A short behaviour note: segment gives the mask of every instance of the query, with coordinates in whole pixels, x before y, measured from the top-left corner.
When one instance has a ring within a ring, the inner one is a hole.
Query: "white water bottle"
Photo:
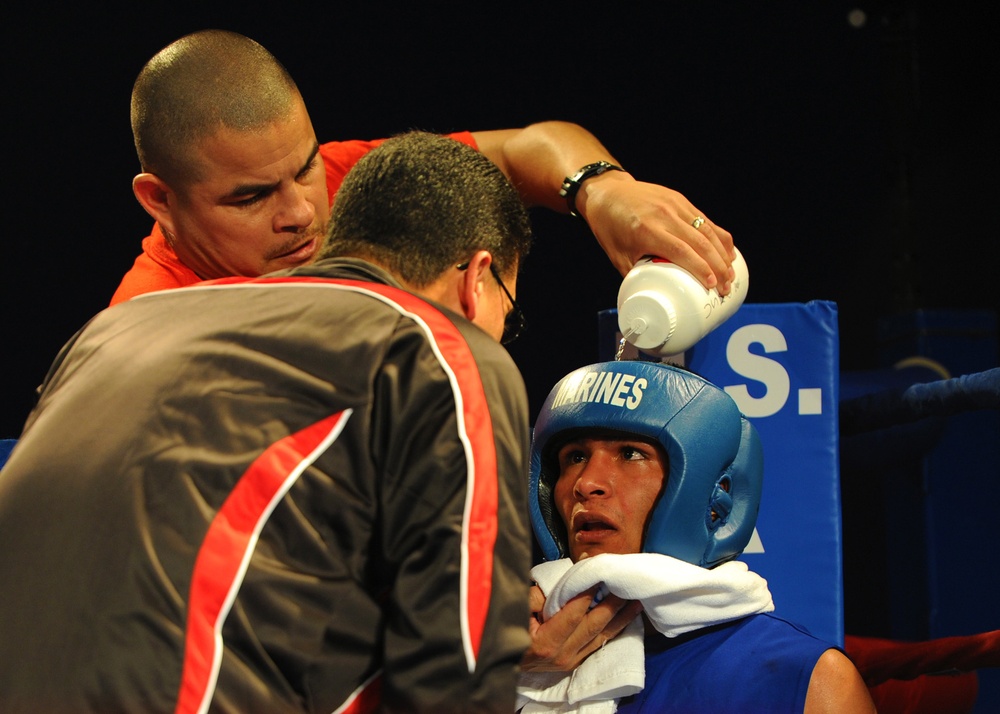
[[[619,328],[623,338],[644,352],[661,357],[667,357],[681,354],[735,313],[745,299],[749,282],[747,265],[738,249],[732,265],[735,275],[729,295],[722,297],[715,288],[708,290],[686,270],[667,260],[655,257],[647,257],[637,262],[625,277],[620,287],[617,300]]]

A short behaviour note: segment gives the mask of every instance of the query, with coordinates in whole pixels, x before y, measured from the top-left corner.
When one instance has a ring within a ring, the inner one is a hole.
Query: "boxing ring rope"
[[[968,411],[1000,408],[1000,367],[989,370],[953,378],[892,388],[855,397],[840,402],[840,414],[839,423],[841,436],[850,436],[898,425],[912,423],[927,418],[940,418]]]

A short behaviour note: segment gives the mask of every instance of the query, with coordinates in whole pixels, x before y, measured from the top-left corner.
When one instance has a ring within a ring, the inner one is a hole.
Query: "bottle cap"
[[[624,337],[639,349],[656,349],[669,340],[675,331],[677,322],[676,312],[671,302],[661,291],[649,290],[640,290],[627,298],[619,309],[619,325]]]

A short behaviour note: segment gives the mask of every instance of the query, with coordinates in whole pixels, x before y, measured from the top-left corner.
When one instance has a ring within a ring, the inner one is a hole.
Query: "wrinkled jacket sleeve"
[[[517,664],[527,644],[527,575],[530,562],[530,542],[526,514],[527,401],[521,377],[506,351],[475,328],[447,323],[427,334],[411,325],[400,328],[377,376],[373,414],[372,457],[381,473],[381,549],[393,575],[384,590],[386,622],[382,702],[386,712],[508,712],[513,711]]]

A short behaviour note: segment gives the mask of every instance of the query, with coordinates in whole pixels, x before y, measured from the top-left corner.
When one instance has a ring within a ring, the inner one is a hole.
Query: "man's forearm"
[[[569,122],[547,121],[532,124],[520,129],[473,132],[480,150],[501,168],[514,185],[527,205],[543,206],[562,213],[568,213],[567,203],[559,194],[563,180],[585,165],[602,160],[617,164],[616,160],[594,135],[582,127]]]
[[[522,128],[474,133],[479,149],[503,170],[527,205],[545,207],[564,214],[570,212],[570,205],[560,193],[564,180],[590,164],[604,160],[623,169],[595,173],[578,184],[576,193],[571,196],[572,210],[584,219],[616,269],[623,275],[643,256],[654,255],[670,260],[690,272],[707,288],[717,287],[722,295],[729,294],[735,274],[731,266],[735,256],[732,236],[681,194],[665,186],[636,180],[589,131],[571,122],[545,121]]]

